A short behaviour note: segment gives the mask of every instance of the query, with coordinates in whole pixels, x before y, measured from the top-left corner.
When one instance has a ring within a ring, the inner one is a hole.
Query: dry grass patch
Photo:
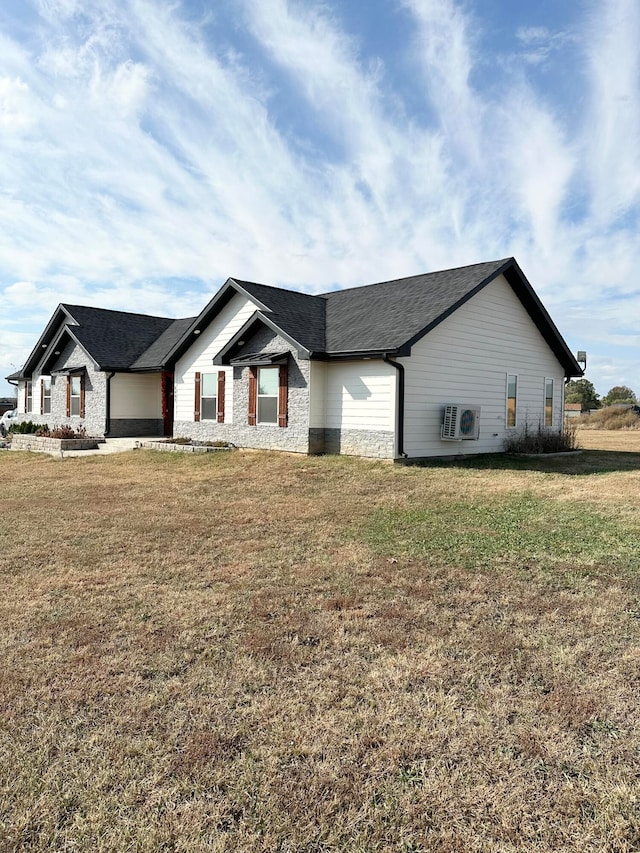
[[[577,439],[580,446],[588,450],[600,450],[620,452],[640,453],[640,429],[621,429],[611,430],[599,428],[587,428],[580,426],[577,431]],[[640,422],[638,415],[633,416]]]
[[[0,617],[0,850],[270,851],[633,851],[640,846],[638,803],[640,612],[637,547],[639,516],[627,495],[636,488],[639,466],[630,455],[586,453],[575,459],[530,463],[497,460],[413,469],[339,458],[313,459],[243,452],[196,457],[138,452],[103,458],[57,460],[18,454],[0,454],[4,496]]]

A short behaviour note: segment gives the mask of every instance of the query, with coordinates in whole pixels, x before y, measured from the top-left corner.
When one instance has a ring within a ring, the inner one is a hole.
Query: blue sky
[[[640,289],[638,285],[640,190],[640,4],[635,0],[539,0],[535,3],[489,0],[227,0],[223,3],[146,0],[4,0],[0,7],[0,377],[20,367],[59,301],[179,317],[197,313],[228,275],[315,292],[515,255],[572,349],[589,352],[587,375],[601,394],[621,383],[640,393]]]

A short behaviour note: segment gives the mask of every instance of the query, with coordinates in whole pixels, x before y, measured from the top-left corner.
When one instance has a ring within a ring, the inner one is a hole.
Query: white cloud
[[[592,215],[595,221],[603,224],[637,205],[640,199],[640,54],[637,47],[640,42],[640,8],[635,0],[603,0],[595,6],[591,23],[586,27],[585,40],[590,100],[583,132],[592,194]]]
[[[23,81],[18,78],[0,77],[0,130],[5,133],[26,130],[33,122],[33,113],[29,86]]]

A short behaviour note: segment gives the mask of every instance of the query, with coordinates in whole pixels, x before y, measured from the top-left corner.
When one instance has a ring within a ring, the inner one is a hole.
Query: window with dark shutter
[[[248,425],[256,425],[257,395],[257,368],[253,367],[249,367],[248,409]]]
[[[288,421],[288,367],[286,363],[279,366],[279,382],[278,405],[278,427],[287,427]]]

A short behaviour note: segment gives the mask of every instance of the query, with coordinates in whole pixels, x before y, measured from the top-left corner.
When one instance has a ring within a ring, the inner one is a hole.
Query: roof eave
[[[396,346],[392,348],[331,351],[324,353],[314,353],[313,358],[319,360],[357,360],[382,359],[386,357],[397,357],[400,353]]]
[[[77,325],[77,322],[70,313],[64,304],[59,303],[32,351],[26,359],[20,372],[24,375],[22,378],[26,378],[32,374],[34,369],[43,358],[41,351],[45,345],[45,342],[50,339],[54,328],[59,324],[64,328],[67,324],[62,320],[61,322],[61,315],[66,315],[67,318]],[[59,337],[59,331],[55,333],[54,337]],[[47,349],[50,344],[46,344]]]

